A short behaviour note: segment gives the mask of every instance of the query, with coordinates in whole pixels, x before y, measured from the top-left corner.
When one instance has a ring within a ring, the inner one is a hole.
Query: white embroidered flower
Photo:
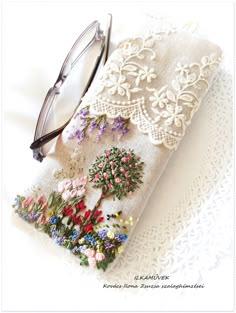
[[[181,127],[185,119],[185,115],[183,114],[179,114],[182,112],[182,108],[181,106],[177,106],[173,107],[172,105],[167,105],[165,111],[161,112],[161,116],[166,119],[165,124],[168,126],[173,124],[174,123],[176,127]]]
[[[153,79],[157,78],[157,76],[154,70],[154,68],[149,68],[146,66],[143,67],[143,68],[139,70],[139,74],[136,80],[136,85],[138,85],[140,81],[147,80],[147,81],[149,84],[152,80]]]
[[[177,67],[176,67],[175,71],[180,73],[181,76],[187,75],[189,72],[189,66],[186,64],[182,65],[179,61],[179,63],[177,63]]]
[[[122,54],[128,56],[135,54],[140,50],[140,48],[138,44],[135,44],[131,42],[125,42],[122,48]]]
[[[126,77],[123,75],[121,75],[118,77],[114,75],[110,75],[110,80],[105,82],[105,87],[108,87],[109,89],[109,94],[113,95],[117,93],[122,96],[126,95],[130,92],[127,91],[130,89],[130,84],[126,82]]]
[[[159,91],[154,91],[153,95],[149,97],[149,100],[152,101],[152,107],[154,108],[158,106],[161,108],[163,108],[167,105],[169,101],[167,97],[165,92],[161,92],[161,90]],[[157,110],[155,109],[151,109],[155,112]]]

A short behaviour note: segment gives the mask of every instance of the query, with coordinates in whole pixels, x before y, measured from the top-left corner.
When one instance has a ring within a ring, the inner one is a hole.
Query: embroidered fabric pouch
[[[159,33],[145,38],[133,38],[123,41],[112,54],[85,96],[79,108],[70,122],[43,163],[41,171],[35,179],[33,186],[22,195],[18,195],[14,207],[19,216],[47,234],[58,244],[70,250],[72,254],[79,258],[80,264],[104,270],[112,263],[123,250],[145,206],[172,154],[177,147],[208,89],[221,59],[221,49],[213,43],[184,31]],[[148,207],[142,215],[148,214]]]

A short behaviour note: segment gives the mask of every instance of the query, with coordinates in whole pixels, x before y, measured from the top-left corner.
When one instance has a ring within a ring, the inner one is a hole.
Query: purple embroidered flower
[[[109,241],[105,241],[104,245],[105,247],[105,249],[109,249],[115,246],[113,245],[115,244],[110,243]]]
[[[85,138],[85,134],[83,130],[77,129],[73,135],[72,135],[74,140],[75,138],[77,142],[79,145],[83,140]]]
[[[101,138],[105,131],[106,131],[108,124],[109,123],[105,122],[99,125],[99,129],[96,136],[96,142],[98,142]]]
[[[87,107],[86,107],[84,108],[83,108],[77,112],[74,116],[74,120],[75,119],[78,117],[82,118],[86,116],[86,114],[87,116],[89,112]]]
[[[95,120],[93,120],[90,125],[89,130],[89,131],[93,131],[95,129],[99,127],[97,126],[99,126]]]
[[[107,230],[103,229],[101,229],[97,231],[97,235],[102,239],[105,239],[107,234]]]

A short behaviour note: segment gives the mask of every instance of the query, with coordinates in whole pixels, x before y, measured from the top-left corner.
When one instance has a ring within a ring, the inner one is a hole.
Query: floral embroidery
[[[105,132],[110,132],[117,136],[119,140],[123,136],[129,132],[129,128],[128,127],[129,123],[129,119],[124,119],[119,116],[112,119],[108,119],[106,115],[96,116],[92,116],[94,117],[89,116],[89,107],[87,106],[78,111],[78,112],[74,117],[75,119],[79,118],[80,122],[80,126],[74,130],[69,134],[68,139],[75,140],[79,145],[86,137],[86,131],[92,132],[96,131],[96,142],[100,142],[99,141]]]
[[[157,78],[154,68],[150,68],[144,64],[144,66],[133,60],[136,58],[140,60],[145,58],[144,54],[148,52],[151,56],[151,60],[154,60],[156,56],[155,52],[151,49],[150,49],[154,42],[148,38],[144,40],[137,38],[135,42],[129,41],[122,44],[121,51],[122,53],[116,55],[116,62],[108,62],[106,72],[100,77],[102,83],[99,89],[99,92],[102,92],[104,88],[108,88],[108,93],[111,95],[117,94],[130,100],[132,94],[135,94],[143,89],[138,87],[141,81],[145,81],[148,83]],[[129,77],[135,77],[135,82],[132,86],[128,80],[130,81]]]
[[[112,58],[108,61],[93,90],[86,95],[83,102],[87,105],[90,105],[92,110],[97,114],[106,114],[109,118],[113,118],[119,115],[122,119],[128,119],[137,126],[140,131],[148,134],[150,139],[153,144],[163,144],[170,149],[176,149],[178,144],[183,136],[187,127],[191,122],[192,116],[198,109],[201,99],[198,94],[201,88],[201,98],[207,92],[208,86],[208,78],[221,61],[222,58],[213,53],[208,56],[203,56],[199,63],[188,63],[177,62],[175,70],[175,78],[169,85],[165,84],[159,88],[153,88],[153,81],[158,81],[158,57],[157,53],[160,40],[165,40],[169,35],[168,31],[163,33],[154,34],[146,38],[136,38],[125,41],[114,53]]]
[[[49,235],[57,244],[69,249],[72,253],[80,258],[80,264],[106,270],[108,264],[114,260],[117,254],[123,252],[123,244],[127,240],[129,229],[135,221],[132,216],[126,216],[120,211],[108,214],[105,221],[101,207],[102,201],[108,197],[113,196],[119,199],[128,195],[138,188],[141,182],[143,164],[133,151],[113,147],[105,151],[104,154],[96,158],[95,162],[91,167],[89,171],[89,181],[93,183],[93,187],[101,189],[101,194],[94,207],[90,209],[87,207],[85,199],[86,189],[88,182],[87,176],[79,177],[72,179],[65,179],[58,182],[57,189],[51,192],[48,198],[43,194],[34,197],[29,197],[17,196],[13,206],[18,214],[26,221],[32,224],[38,229]]]

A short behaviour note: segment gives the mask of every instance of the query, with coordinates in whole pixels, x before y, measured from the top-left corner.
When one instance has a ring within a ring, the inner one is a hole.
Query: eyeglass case
[[[166,166],[172,154],[176,150],[211,83],[221,59],[221,49],[207,40],[183,31],[157,33],[145,38],[133,38],[123,41],[112,54],[85,96],[74,117],[58,139],[55,146],[42,164],[42,168],[33,185],[24,195],[17,195],[14,207],[19,216],[52,238],[57,244],[70,250],[80,261],[81,265],[104,270],[105,271],[124,249],[139,219],[144,219],[148,211],[146,204]]]

